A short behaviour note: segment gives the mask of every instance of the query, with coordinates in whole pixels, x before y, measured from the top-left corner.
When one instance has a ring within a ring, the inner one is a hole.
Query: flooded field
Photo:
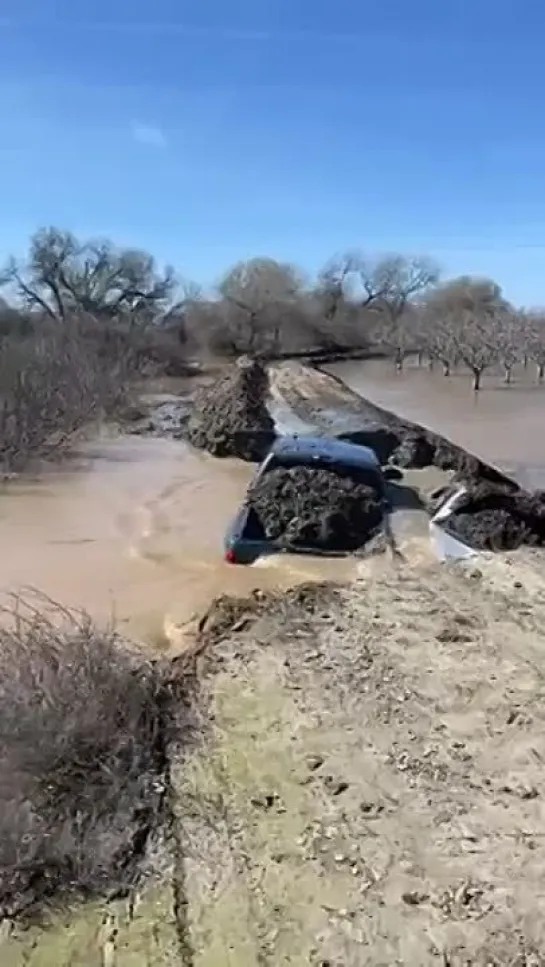
[[[0,564],[0,590],[8,593],[34,587],[66,606],[86,609],[96,620],[114,620],[130,634],[160,650],[181,647],[184,624],[221,592],[244,595],[255,588],[286,587],[305,579],[349,579],[358,575],[358,561],[277,555],[257,562],[253,567],[234,567],[223,562],[222,535],[244,494],[255,468],[235,460],[217,460],[193,450],[181,440],[106,434],[84,445],[71,459],[33,479],[5,484],[0,503],[0,536],[3,552]],[[490,384],[475,402],[465,375],[447,380],[412,366],[398,378],[384,362],[352,363],[330,367],[352,388],[378,403],[441,432],[492,462],[514,469],[522,482],[545,487],[545,441],[541,432],[545,410],[545,390],[520,381],[508,390]],[[422,505],[403,499],[393,524],[397,539],[414,561],[429,557],[428,518]],[[271,406],[280,431],[309,432],[312,428],[292,412],[278,393]],[[428,492],[445,481],[441,470],[406,471],[403,487]],[[298,393],[325,393],[324,406],[342,406],[342,395],[327,397],[327,388],[311,379],[307,387],[297,380]],[[157,400],[169,404],[164,390],[176,391],[179,386],[163,386]]]
[[[301,579],[316,577],[348,577],[354,572],[355,562],[314,560],[283,555],[265,560],[250,568],[234,567],[223,562],[222,540],[225,527],[244,494],[254,468],[236,461],[220,461],[197,453],[180,441],[122,436],[102,439],[86,446],[59,469],[50,469],[35,481],[15,482],[4,486],[0,503],[0,540],[3,551],[0,563],[0,588],[5,592],[34,587],[66,606],[83,608],[100,621],[114,618],[125,631],[159,648],[176,647],[178,627],[206,606],[213,596],[225,592],[244,595],[254,588],[290,585]]]
[[[545,488],[545,386],[536,385],[534,369],[516,371],[512,385],[504,386],[498,373],[485,374],[482,391],[478,394],[472,393],[469,375],[461,370],[447,379],[438,372],[429,372],[426,367],[419,367],[416,360],[407,361],[405,373],[395,375],[391,361],[373,360],[362,362],[353,361],[334,364],[324,369],[340,378],[352,389],[374,402],[440,433],[490,462],[514,473],[523,486]]]

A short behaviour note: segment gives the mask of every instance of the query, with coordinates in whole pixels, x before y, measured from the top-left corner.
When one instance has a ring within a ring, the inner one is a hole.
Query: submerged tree
[[[447,371],[455,360],[460,359],[472,373],[474,392],[480,391],[483,372],[499,360],[499,336],[508,307],[497,284],[487,279],[477,279],[465,276],[451,280],[438,288],[429,302],[428,337],[433,350],[437,343],[437,333],[442,356],[446,355]],[[437,329],[434,328],[433,319],[437,320]]]

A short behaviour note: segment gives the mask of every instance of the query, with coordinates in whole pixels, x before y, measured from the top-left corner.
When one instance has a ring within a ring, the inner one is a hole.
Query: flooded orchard
[[[513,385],[505,386],[499,373],[485,373],[480,394],[473,394],[468,372],[461,370],[446,378],[438,371],[431,372],[424,366],[418,366],[417,359],[408,359],[403,374],[396,375],[390,360],[353,361],[334,364],[324,368],[345,382],[351,389],[376,403],[445,436],[489,462],[512,472],[524,487],[545,488],[545,438],[543,434],[545,415],[545,387],[536,384],[534,368],[515,371]]]

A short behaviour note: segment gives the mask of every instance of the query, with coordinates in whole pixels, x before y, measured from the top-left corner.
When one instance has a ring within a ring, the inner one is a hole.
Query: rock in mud
[[[187,425],[187,438],[192,445],[217,457],[235,457],[252,462],[262,460],[276,437],[274,422],[267,409],[268,379],[265,367],[257,360],[242,356],[213,386],[204,387],[196,393],[193,409]]]
[[[264,475],[252,488],[249,495],[250,504],[259,518],[268,539],[286,546],[309,546],[328,551],[352,551],[362,547],[377,533],[382,522],[383,510],[381,499],[371,484],[339,471],[301,466],[290,468],[277,468]]]

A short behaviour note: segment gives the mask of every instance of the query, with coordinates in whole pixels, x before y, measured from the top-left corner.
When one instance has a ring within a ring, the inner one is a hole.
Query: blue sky
[[[3,180],[0,252],[23,253],[27,236],[39,225],[56,224],[87,236],[109,236],[120,243],[147,248],[191,278],[207,282],[236,260],[260,253],[294,261],[310,271],[341,250],[398,251],[435,255],[447,274],[471,272],[496,276],[509,297],[526,303],[545,303],[545,76],[542,68],[545,45],[545,7],[536,0],[368,0],[201,0],[191,3],[186,0],[19,0],[17,5],[0,2],[0,157]]]

